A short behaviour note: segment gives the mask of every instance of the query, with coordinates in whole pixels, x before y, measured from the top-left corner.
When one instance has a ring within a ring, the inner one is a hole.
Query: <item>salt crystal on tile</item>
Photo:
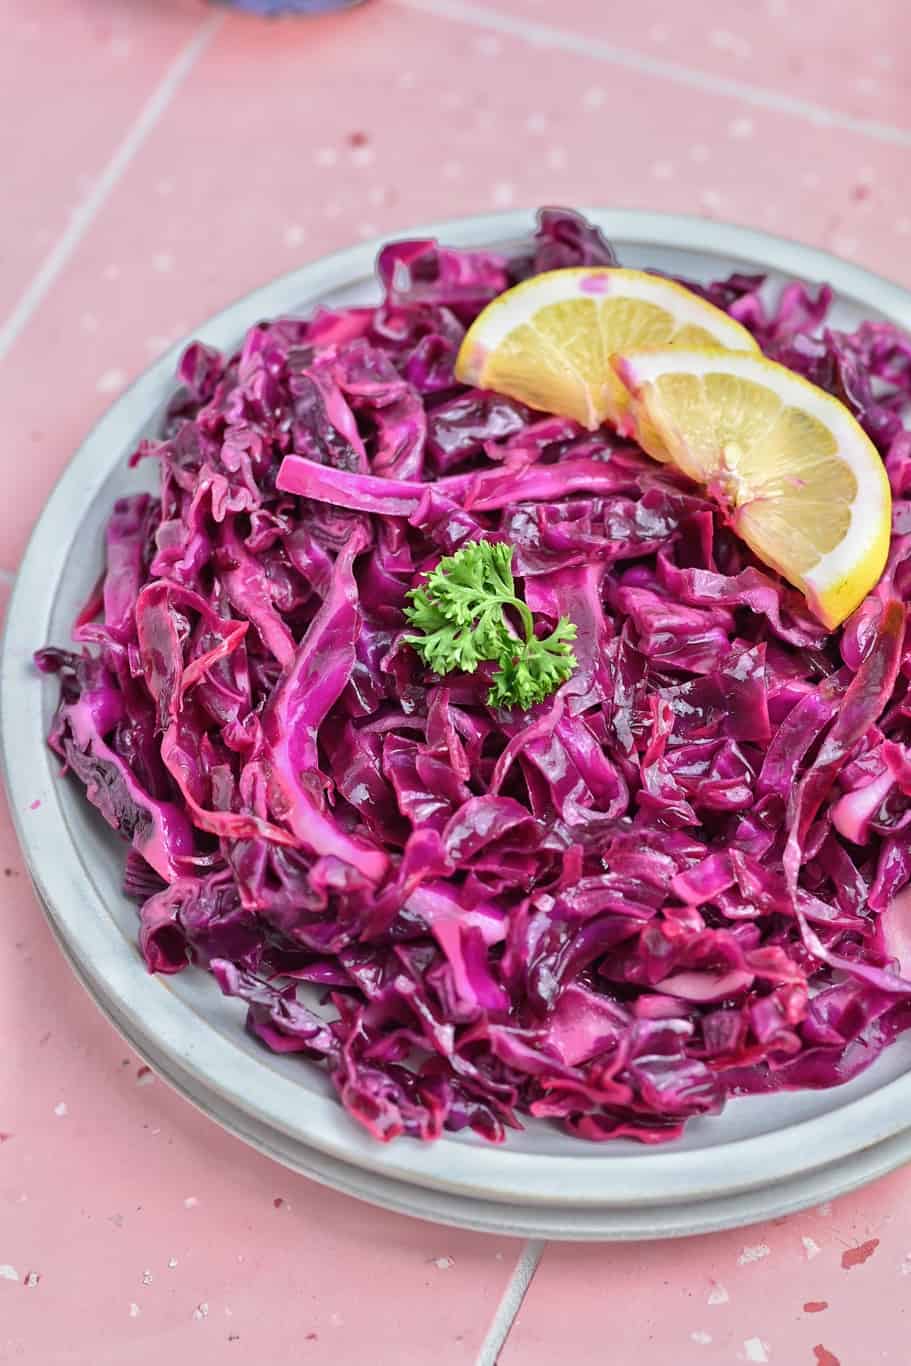
[[[768,1344],[756,1337],[744,1341],[743,1343],[746,1361],[754,1363],[767,1363],[769,1359],[768,1354],[769,1348]]]
[[[605,91],[600,87],[591,87],[585,93],[583,97],[583,105],[586,109],[593,110],[599,109],[605,104]]]
[[[201,1302],[193,1311],[192,1316],[194,1320],[201,1320],[208,1317],[209,1307],[207,1302]]]
[[[301,245],[305,239],[306,235],[304,228],[297,224],[292,224],[285,227],[283,236],[285,245],[289,247],[297,247]]]
[[[719,1283],[714,1283],[707,1298],[707,1303],[712,1306],[727,1303],[729,1300],[729,1293],[723,1285]]]
[[[39,1283],[41,1278],[39,1273],[30,1270],[26,1275],[24,1285],[28,1288],[35,1288]]]
[[[803,1236],[801,1240],[804,1248],[808,1262],[818,1256],[821,1250],[819,1244],[811,1237]]]
[[[171,1257],[168,1261],[167,1265],[169,1269],[173,1269],[177,1267],[178,1263],[178,1259]]]
[[[58,1117],[65,1117],[68,1113],[68,1108],[65,1102],[61,1101],[56,1104],[54,1108],[54,1114]]]
[[[150,1269],[145,1269],[142,1275],[142,1281],[143,1285],[149,1285],[152,1283],[153,1277],[152,1273]]]
[[[314,159],[318,166],[328,167],[336,164],[338,160],[338,154],[335,148],[326,146],[317,150]]]
[[[358,167],[363,167],[372,163],[375,158],[375,154],[373,150],[370,146],[359,146],[352,150],[350,156],[350,161],[353,166]]]
[[[717,29],[710,32],[708,41],[719,51],[729,52],[733,55],[742,58],[748,57],[751,52],[751,45],[747,40],[726,30]]]
[[[174,263],[174,258],[172,254],[167,252],[158,252],[153,257],[153,266],[156,271],[160,273],[168,273],[172,270]]]
[[[8,1264],[0,1264],[0,1279],[18,1282],[19,1278],[18,1271],[12,1266]]]
[[[363,240],[368,240],[377,236],[377,230],[375,225],[369,222],[359,225],[358,230],[358,236]]]
[[[752,137],[754,130],[754,124],[752,119],[745,117],[741,117],[731,121],[728,127],[729,136],[740,139]]]
[[[443,1270],[449,1269],[455,1264],[453,1258],[446,1256],[442,1256],[437,1258],[433,1259],[433,1263],[438,1269]]]
[[[700,199],[702,204],[707,208],[712,210],[716,210],[720,208],[722,204],[722,198],[719,192],[713,189],[707,189],[701,192]]]
[[[759,1244],[746,1246],[743,1249],[737,1260],[739,1265],[747,1265],[761,1260],[770,1255],[771,1249],[766,1243],[760,1243]]]
[[[115,368],[106,371],[100,376],[96,384],[97,392],[104,394],[113,393],[122,388],[125,382],[125,376],[123,371]],[[65,1109],[61,1112],[58,1106],[54,1113],[65,1113]]]
[[[494,186],[492,193],[492,199],[494,204],[501,207],[505,207],[510,205],[514,202],[515,194],[515,188],[512,184],[505,182],[501,182]]]
[[[129,1314],[131,1318],[136,1318],[140,1316],[141,1311],[139,1305],[132,1301],[129,1306]]]
[[[185,1208],[189,1209],[197,1206],[199,1202],[195,1196],[190,1196],[184,1199],[184,1204]]]
[[[709,1345],[712,1341],[712,1335],[703,1330],[696,1330],[690,1333],[690,1337],[693,1342],[702,1345]]]

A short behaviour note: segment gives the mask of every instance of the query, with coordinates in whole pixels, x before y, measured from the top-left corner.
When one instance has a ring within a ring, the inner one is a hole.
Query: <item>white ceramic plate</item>
[[[471,1226],[566,1237],[659,1236],[746,1222],[814,1201],[898,1165],[911,1142],[911,1038],[900,1039],[867,1073],[840,1089],[732,1101],[722,1116],[693,1121],[679,1143],[658,1150],[627,1143],[589,1146],[535,1121],[500,1148],[462,1134],[422,1146],[406,1140],[379,1146],[344,1114],[317,1068],[296,1058],[271,1055],[244,1034],[242,1004],[223,997],[207,974],[191,970],[169,979],[147,975],[135,945],[136,911],[119,891],[124,849],[72,784],[62,781],[43,741],[57,690],[52,680],[42,684],[29,666],[33,650],[45,642],[66,643],[73,614],[101,566],[102,529],[114,498],[155,478],[152,468],[127,471],[123,459],[141,435],[154,433],[173,384],[176,347],[137,382],[106,414],[64,472],[32,536],[10,604],[0,677],[3,748],[11,806],[30,871],[53,927],[89,991],[135,1046],[200,1107],[278,1159],[375,1202]],[[618,247],[624,265],[657,267],[704,280],[738,269],[834,284],[838,297],[835,325],[851,327],[865,317],[887,317],[911,327],[911,294],[876,276],[809,248],[738,228],[677,216],[588,210]],[[258,318],[311,310],[317,303],[365,303],[376,297],[372,271],[377,242],[336,254],[271,283],[210,320],[194,334],[219,347],[231,346]],[[413,230],[457,245],[514,243],[528,233],[531,215],[517,213],[438,224]]]

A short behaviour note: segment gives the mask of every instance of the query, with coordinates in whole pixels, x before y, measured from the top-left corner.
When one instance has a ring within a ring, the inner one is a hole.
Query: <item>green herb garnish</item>
[[[569,678],[578,664],[570,643],[576,636],[576,625],[567,617],[561,617],[552,633],[541,639],[535,635],[533,613],[517,594],[511,567],[514,548],[508,543],[471,542],[452,556],[444,557],[428,576],[424,585],[409,591],[410,604],[404,610],[409,623],[423,634],[405,637],[428,666],[440,675],[457,670],[473,673],[482,661],[496,661],[499,666],[488,695],[488,705],[506,708],[516,706],[526,710],[545,699]],[[507,613],[511,608],[520,622],[525,639],[515,633]]]

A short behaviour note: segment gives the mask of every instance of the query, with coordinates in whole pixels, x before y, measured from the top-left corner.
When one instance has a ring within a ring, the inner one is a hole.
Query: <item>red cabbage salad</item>
[[[799,594],[754,559],[701,488],[605,427],[595,432],[455,381],[452,367],[467,324],[505,288],[546,269],[617,264],[598,229],[570,210],[544,209],[527,251],[452,250],[429,240],[391,242],[378,255],[382,303],[258,323],[230,356],[195,341],[185,350],[161,439],[143,441],[131,459],[158,462],[159,490],[118,499],[106,527],[104,572],[74,626],[75,651],[46,647],[35,658],[61,691],[48,742],[103,817],[127,842],[124,888],[139,907],[139,948],[151,973],[203,968],[246,1007],[247,1028],[267,1048],[322,1065],[347,1113],[381,1140],[469,1129],[494,1142],[533,1115],[583,1139],[674,1140],[692,1116],[719,1113],[729,1096],[839,1085],[860,1073],[911,1021],[911,765],[911,644],[904,639],[911,570],[911,437],[901,420],[911,389],[911,341],[886,322],[865,322],[851,335],[826,327],[832,292],[790,283],[771,306],[759,275],[689,286],[747,326],[766,354],[836,395],[858,419],[883,457],[895,500],[891,552],[881,582],[839,630],[826,632]]]

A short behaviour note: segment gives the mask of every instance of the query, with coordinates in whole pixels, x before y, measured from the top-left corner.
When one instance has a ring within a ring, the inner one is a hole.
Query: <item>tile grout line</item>
[[[43,262],[0,329],[0,361],[5,356],[54,283],[143,143],[162,117],[174,96],[225,19],[225,15],[216,15],[206,19],[173,60],[156,88],[138,114],[86,198],[73,213],[68,226]]]
[[[818,127],[829,127],[860,134],[882,142],[911,148],[911,130],[873,120],[857,118],[822,105],[773,90],[702,71],[612,44],[591,35],[566,31],[553,26],[503,13],[493,8],[460,0],[392,0],[398,6],[525,40],[530,44],[562,50],[716,95],[735,98],[753,106],[801,118]]]
[[[502,1349],[512,1328],[542,1257],[546,1245],[543,1240],[529,1239],[524,1245],[478,1354],[475,1366],[496,1366]]]

